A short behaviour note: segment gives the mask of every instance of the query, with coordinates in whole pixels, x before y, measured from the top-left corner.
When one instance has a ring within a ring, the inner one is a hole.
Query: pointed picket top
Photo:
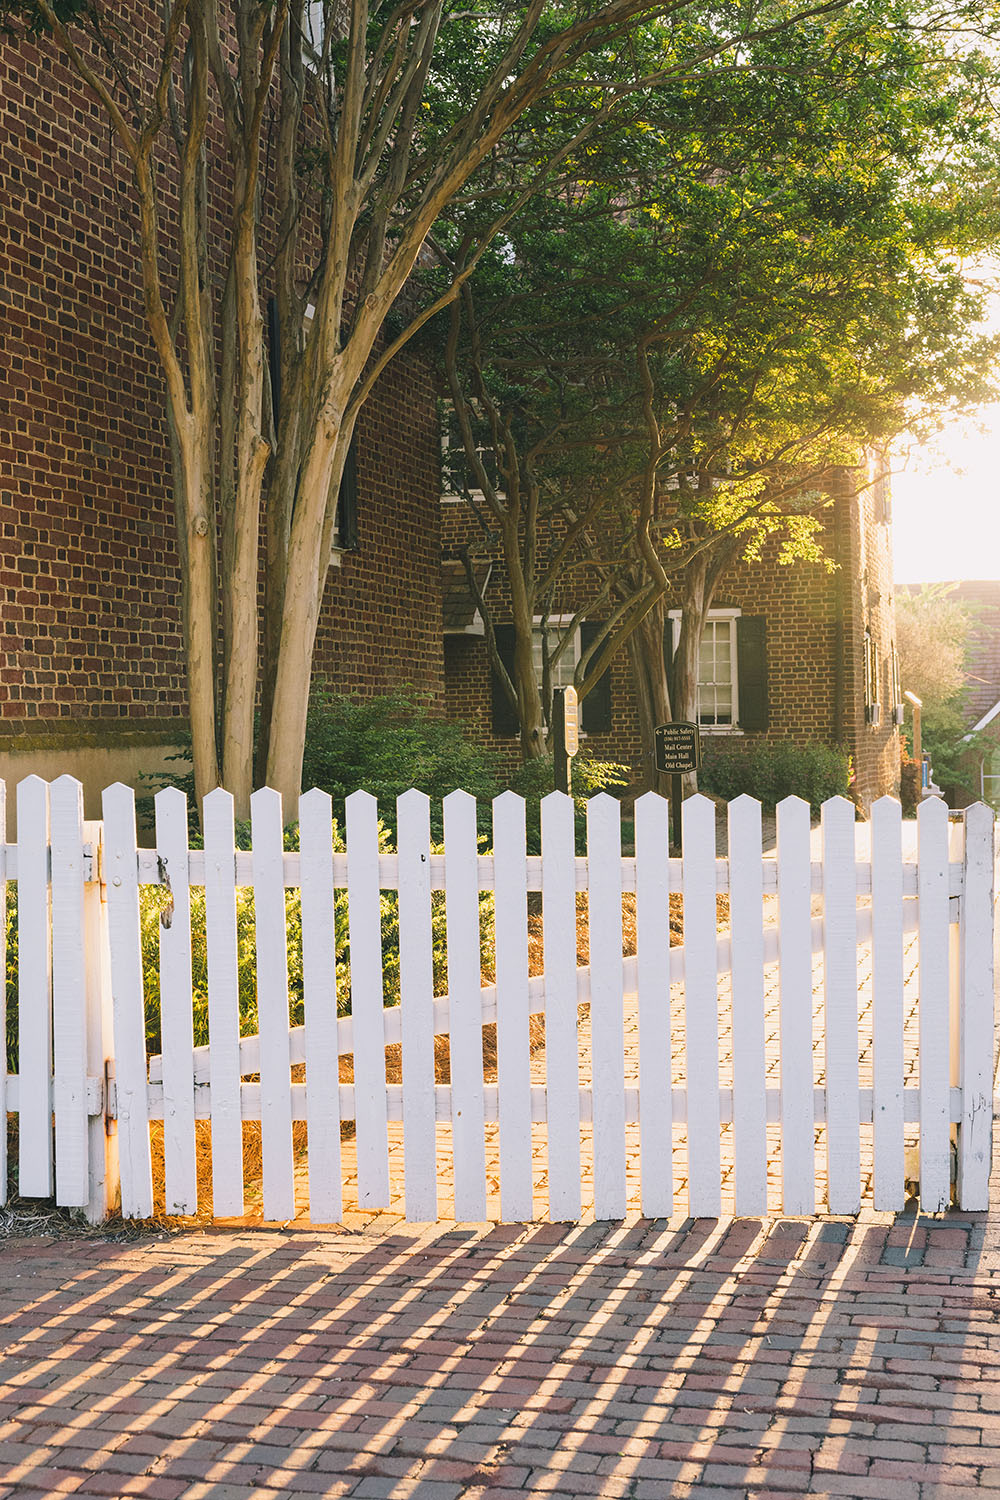
[[[265,786],[258,789],[251,794],[250,800],[251,820],[256,816],[273,816],[273,812],[276,807],[280,817],[281,810],[281,794],[269,787]]]
[[[856,806],[851,800],[841,794],[837,794],[825,800],[821,805],[821,815],[826,813],[828,808],[832,816],[843,816],[849,812],[853,820],[856,820]]]
[[[747,793],[742,793],[728,803],[729,808],[743,809],[749,805],[761,810],[761,801]]]
[[[475,806],[476,800],[474,796],[463,789],[455,789],[442,799],[442,805],[445,810],[452,808],[459,812],[470,805]]]
[[[159,820],[163,819],[167,827],[174,821],[179,828],[186,828],[188,815],[188,796],[178,787],[164,787],[154,795],[154,809],[157,822],[157,841],[160,837]]]
[[[65,772],[51,783],[52,789],[58,788],[63,789],[71,788],[78,789],[81,795],[83,790],[82,784],[78,779]]]
[[[173,786],[168,786],[163,788],[155,794],[154,801],[155,805],[167,809],[168,813],[174,808],[187,810],[187,796],[180,788]]]
[[[116,806],[120,807],[134,800],[134,789],[119,781],[105,788],[102,794],[102,803],[109,802]],[[27,781],[37,781],[41,778],[31,777]]]
[[[918,806],[917,814],[918,825],[925,825],[930,828],[948,823],[948,807],[941,796],[934,795],[921,800]]]
[[[993,809],[983,801],[979,800],[968,806],[964,811],[964,818],[967,829],[974,827],[978,829],[987,830],[996,820],[996,814]]]
[[[206,812],[210,809],[227,809],[233,807],[234,798],[224,787],[218,786],[204,796],[203,805]]]
[[[316,786],[299,797],[299,826],[314,821],[318,824],[325,824],[327,828],[332,828],[333,814],[332,795]]]
[[[690,832],[693,837],[698,837],[700,829],[715,830],[715,805],[711,799],[697,792],[692,796],[683,800],[681,811],[683,828],[685,836]],[[707,833],[699,835],[707,837]]]
[[[17,784],[17,793],[19,797],[23,792],[28,796],[39,787],[44,788],[48,787],[49,783],[43,778],[34,773],[22,779]]]
[[[694,793],[691,797],[684,799],[684,806],[689,806],[695,809],[707,809],[712,811],[714,816],[714,811],[715,805],[712,799],[701,793]]]
[[[553,790],[540,799],[540,806],[543,808],[550,808],[555,809],[568,804],[572,806],[573,800],[567,793]]]
[[[525,809],[525,798],[510,789],[508,789],[493,799],[493,808],[500,810],[518,808]]]
[[[796,795],[789,795],[778,802],[776,810],[780,813],[782,809],[786,809],[789,816],[800,816],[804,813],[808,816],[810,812],[810,805],[808,801]]]
[[[353,815],[362,816],[373,811],[377,813],[377,798],[365,790],[358,789],[345,797],[345,806],[349,816]]]
[[[646,809],[657,809],[668,806],[667,799],[653,791],[647,791],[635,800],[634,806],[637,813]]]
[[[411,787],[397,797],[397,812],[410,812],[411,816],[416,815],[418,810],[429,809],[430,799],[427,794],[416,788]]]
[[[871,808],[871,814],[874,819],[877,809],[879,817],[887,817],[901,811],[901,805],[897,798],[888,793],[872,801]]]

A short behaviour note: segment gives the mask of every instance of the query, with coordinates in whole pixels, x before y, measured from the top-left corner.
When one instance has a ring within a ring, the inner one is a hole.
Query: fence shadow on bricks
[[[938,1220],[904,1215],[880,1222],[760,1220],[532,1226],[385,1234],[199,1233],[115,1245],[104,1240],[12,1241],[0,1249],[0,1493],[26,1497],[57,1492],[225,1500],[270,1493],[506,1499],[541,1492],[651,1500],[709,1493],[718,1500],[804,1492],[924,1500],[988,1490],[1000,1470],[1000,1421],[991,1374],[1000,1353],[990,1281],[999,1263],[979,1264],[986,1217],[955,1214]]]
[[[301,798],[292,830],[275,791],[256,791],[244,837],[224,789],[204,799],[204,841],[191,841],[186,797],[170,788],[155,797],[155,847],[138,845],[133,791],[117,784],[104,792],[102,823],[84,824],[79,782],[29,778],[17,787],[19,843],[0,843],[0,882],[16,889],[17,993],[0,1080],[0,1116],[18,1115],[18,1190],[103,1218],[119,1193],[126,1218],[154,1213],[325,1223],[389,1212],[416,1222],[616,1219],[637,1208],[648,1216],[834,1212],[902,1209],[914,1178],[925,1210],[957,1202],[970,1211],[986,1206],[992,1116],[994,817],[980,804],[952,824],[939,798],[921,804],[915,849],[905,842],[899,803],[876,803],[865,848],[851,803],[836,797],[824,804],[816,845],[806,803],[789,797],[777,809],[777,852],[763,852],[761,806],[745,796],[729,804],[727,857],[717,856],[715,804],[697,795],[683,804],[683,856],[670,857],[665,801],[649,795],[635,803],[635,852],[623,849],[620,804],[605,794],[589,801],[581,853],[572,800],[555,792],[540,802],[540,853],[530,853],[525,801],[507,792],[487,812],[458,790],[438,808],[416,789],[398,798],[391,838],[370,795],[348,796],[343,831],[333,823],[331,798],[315,788]],[[247,1177],[249,1137],[259,1181]],[[154,1147],[163,1151],[154,1195]]]

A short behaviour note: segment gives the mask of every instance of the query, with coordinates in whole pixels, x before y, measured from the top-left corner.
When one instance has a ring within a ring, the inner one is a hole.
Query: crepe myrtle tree
[[[552,631],[547,666],[557,661],[583,618],[598,621],[575,671],[584,698],[619,649],[628,649],[649,776],[655,723],[696,716],[699,647],[720,580],[736,559],[757,557],[766,540],[777,539],[781,561],[806,558],[828,567],[819,537],[832,486],[866,486],[865,451],[916,419],[984,400],[997,345],[979,330],[980,299],[964,285],[957,257],[987,245],[997,230],[996,208],[974,185],[997,148],[980,84],[925,36],[908,36],[897,8],[898,32],[845,37],[836,19],[807,39],[794,32],[762,40],[744,55],[760,67],[720,72],[671,96],[666,84],[650,108],[567,164],[560,191],[532,201],[468,279],[439,323],[438,354],[451,411],[453,488],[465,494],[485,543],[503,556],[515,643],[512,655],[498,650],[492,607],[466,554],[496,678],[519,722],[523,757],[543,754],[550,686],[537,680],[531,640],[538,620],[558,611],[572,623]],[[471,239],[460,222],[434,245],[452,278]],[[669,672],[664,652],[669,603],[681,606],[679,644]]]
[[[223,782],[245,817],[254,776],[255,708],[260,706],[255,769],[292,804],[299,791],[314,642],[335,531],[340,485],[358,414],[380,373],[434,309],[412,309],[402,294],[438,216],[478,177],[477,200],[487,205],[460,271],[438,299],[445,306],[492,238],[580,140],[602,127],[620,101],[668,73],[687,73],[742,46],[746,37],[841,9],[849,0],[747,0],[727,15],[686,0],[534,0],[508,5],[456,9],[441,0],[135,0],[145,46],[137,49],[131,11],[99,0],[0,0],[0,25],[16,47],[26,29],[59,51],[106,114],[136,208],[145,314],[163,374],[172,460],[192,748],[197,797]],[[500,143],[533,108],[544,116],[544,127],[490,173]],[[279,360],[273,383],[268,370],[264,299],[273,296]],[[262,650],[257,590],[261,530],[267,551]],[[655,46],[632,52],[633,31],[655,19]]]

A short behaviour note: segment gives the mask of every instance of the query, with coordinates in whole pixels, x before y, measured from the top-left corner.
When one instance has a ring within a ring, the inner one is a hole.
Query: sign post
[[[671,776],[671,805],[674,843],[681,847],[681,827],[682,776],[699,769],[701,765],[701,747],[699,726],[695,723],[674,722],[657,726],[654,730],[655,764],[657,771]]]
[[[552,720],[554,760],[554,790],[570,793],[570,760],[577,754],[579,746],[579,705],[577,691],[571,686],[564,688],[558,688],[553,691]]]

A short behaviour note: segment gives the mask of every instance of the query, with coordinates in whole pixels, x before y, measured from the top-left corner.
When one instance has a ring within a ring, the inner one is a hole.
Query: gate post
[[[99,1112],[90,1115],[88,1123],[89,1194],[85,1217],[92,1224],[101,1224],[119,1207],[120,1195],[117,1125],[113,1107],[114,1069],[113,1017],[110,977],[110,960],[103,850],[103,824],[99,821],[84,822],[84,840],[90,854],[90,875],[84,886],[84,974],[87,1065],[87,1078],[97,1080],[101,1105]]]
[[[958,1134],[957,1205],[968,1212],[988,1209],[993,1117],[994,996],[994,860],[995,826],[993,809],[980,802],[965,810],[963,877],[958,937],[958,1082],[962,1104]]]

